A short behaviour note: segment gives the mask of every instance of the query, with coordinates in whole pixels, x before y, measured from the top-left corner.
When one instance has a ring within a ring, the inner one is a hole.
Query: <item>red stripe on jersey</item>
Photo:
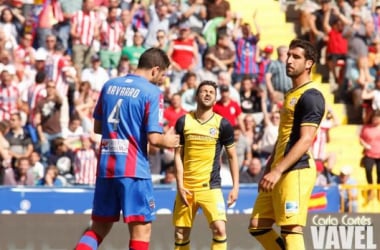
[[[127,157],[125,169],[125,176],[136,176],[136,171],[137,153],[137,147],[138,143],[136,141],[134,137],[130,137],[129,140],[129,144]]]
[[[106,173],[106,177],[114,177],[115,175],[116,161],[116,157],[115,155],[111,155],[108,157],[107,164]],[[111,132],[109,136],[110,136],[110,139],[117,139],[117,133],[115,132]]]

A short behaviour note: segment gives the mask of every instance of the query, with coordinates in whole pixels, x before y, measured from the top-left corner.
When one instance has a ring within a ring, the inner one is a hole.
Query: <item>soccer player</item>
[[[311,81],[310,72],[313,65],[317,59],[317,53],[314,47],[307,41],[296,39],[290,42],[286,63],[287,74],[292,80],[292,87],[286,94],[283,108],[280,112],[280,122],[278,139],[269,160],[262,179],[259,183],[259,193],[253,209],[248,231],[262,244],[265,249],[275,250],[279,249],[286,250],[294,249],[301,250],[305,249],[303,235],[303,228],[306,223],[309,199],[316,179],[316,168],[315,163],[309,150],[325,111],[325,104],[324,97],[318,89],[318,84]],[[271,228],[275,222],[281,229],[281,237]]]
[[[107,81],[102,89],[94,111],[95,122],[94,127],[95,132],[101,134],[100,153],[94,197],[92,215],[92,226],[81,238],[75,249],[80,250],[90,250],[97,249],[101,242],[111,229],[114,222],[118,221],[120,216],[120,210],[123,214],[123,221],[128,224],[130,233],[129,250],[148,250],[151,232],[151,221],[155,219],[155,203],[147,153],[147,142],[157,147],[173,148],[179,145],[179,136],[174,134],[174,129],[163,135],[162,121],[163,107],[163,96],[158,86],[163,83],[170,63],[169,59],[162,50],[151,48],[141,55],[136,72],[128,75]]]
[[[226,223],[226,217],[225,204],[221,188],[220,165],[220,155],[223,145],[228,155],[230,169],[233,182],[233,186],[228,196],[228,206],[234,203],[237,199],[239,187],[239,174],[237,158],[234,142],[234,135],[233,128],[227,120],[219,115],[213,112],[213,106],[216,100],[216,83],[211,81],[202,81],[196,91],[197,109],[179,118],[176,124],[176,131],[180,136],[180,145],[175,151],[175,161],[177,192],[173,215],[173,223],[175,226],[175,250],[190,250],[190,233],[197,210],[201,208],[207,219],[213,235],[211,249],[216,250],[227,250]]]

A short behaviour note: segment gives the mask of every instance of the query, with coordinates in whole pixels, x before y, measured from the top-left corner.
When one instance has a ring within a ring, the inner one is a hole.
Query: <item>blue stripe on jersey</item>
[[[98,248],[98,245],[96,239],[93,238],[86,235],[83,235],[80,240],[80,243],[82,243],[89,246],[90,248],[94,250]]]
[[[123,77],[110,79],[103,87],[93,115],[94,118],[101,121],[102,129],[102,139],[100,147],[99,173],[98,177],[127,177],[150,178],[150,169],[147,154],[147,134],[153,132],[162,133],[163,107],[163,97],[160,89],[155,85],[140,76],[130,74]]]

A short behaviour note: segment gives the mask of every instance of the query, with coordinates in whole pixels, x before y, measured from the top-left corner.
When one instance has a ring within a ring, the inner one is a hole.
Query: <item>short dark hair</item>
[[[203,86],[207,85],[212,86],[215,90],[215,92],[217,88],[217,84],[213,81],[207,80],[203,81],[199,84],[199,85],[196,91],[196,96],[198,96],[200,90]]]
[[[294,39],[290,42],[289,49],[290,49],[298,47],[303,49],[306,60],[312,60],[313,62],[313,64],[317,62],[318,54],[318,53],[313,44],[310,42],[306,40],[298,39]]]
[[[163,50],[156,48],[151,48],[147,50],[140,56],[140,58],[138,64],[138,68],[141,69],[150,69],[157,66],[161,69],[166,69],[170,66],[170,61],[167,55]]]

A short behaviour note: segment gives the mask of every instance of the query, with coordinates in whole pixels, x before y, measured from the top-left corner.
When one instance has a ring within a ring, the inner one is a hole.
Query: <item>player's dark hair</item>
[[[140,58],[138,64],[138,68],[141,69],[150,69],[157,66],[161,69],[166,69],[170,66],[170,61],[167,55],[163,50],[156,48],[151,48],[147,50],[140,56]]]
[[[313,64],[317,62],[318,54],[318,53],[313,44],[310,42],[306,40],[299,39],[295,39],[290,42],[289,49],[292,49],[298,47],[303,49],[306,60],[312,60],[313,62]]]
[[[217,84],[213,81],[205,80],[206,81],[202,81],[199,85],[196,91],[196,96],[198,96],[200,90],[203,86],[207,85],[212,86],[215,90],[215,92],[217,88]]]

